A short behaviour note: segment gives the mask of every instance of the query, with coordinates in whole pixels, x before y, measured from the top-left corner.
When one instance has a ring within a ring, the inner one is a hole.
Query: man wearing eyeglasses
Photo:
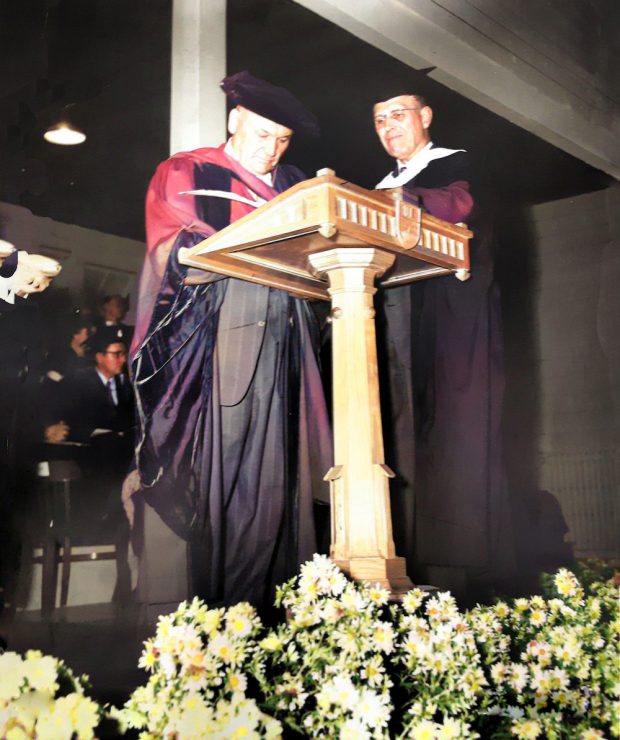
[[[115,598],[128,599],[130,588],[129,568],[127,558],[129,531],[121,501],[121,486],[132,458],[134,443],[134,407],[132,386],[124,373],[128,349],[119,339],[115,328],[101,328],[89,341],[93,354],[92,365],[67,375],[53,392],[61,395],[57,410],[58,417],[45,430],[45,446],[43,460],[74,460],[80,467],[80,479],[72,485],[71,518],[75,532],[84,532],[90,545],[113,541],[116,545],[117,580]]]
[[[430,214],[451,222],[466,222],[476,235],[472,245],[472,278],[464,284],[448,275],[381,292],[378,303],[379,347],[388,462],[398,474],[393,494],[396,543],[407,553],[413,576],[471,599],[484,592],[495,578],[509,576],[513,563],[506,487],[501,463],[500,418],[503,391],[502,348],[498,294],[493,279],[488,236],[472,195],[469,156],[464,150],[438,147],[430,137],[433,110],[420,95],[401,94],[376,104],[373,110],[375,131],[384,148],[395,161],[394,169],[377,184],[378,189],[404,187]]]
[[[46,441],[53,443],[70,441],[90,444],[106,435],[124,435],[134,427],[133,395],[130,384],[124,373],[127,356],[126,344],[120,341],[113,330],[100,329],[89,341],[94,354],[92,366],[77,371],[63,380],[62,397],[58,405],[62,420],[46,429]],[[128,455],[124,456],[128,465],[131,454],[131,442]]]

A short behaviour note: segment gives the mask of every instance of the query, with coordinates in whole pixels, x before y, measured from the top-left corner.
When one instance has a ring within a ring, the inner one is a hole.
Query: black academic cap
[[[89,339],[88,345],[92,352],[105,352],[110,344],[123,343],[127,349],[127,337],[125,337],[122,328],[111,326],[104,326],[99,328]]]
[[[233,105],[240,105],[261,116],[293,130],[297,134],[319,137],[320,131],[317,118],[291,93],[287,90],[255,77],[247,71],[242,71],[222,79],[220,85]]]

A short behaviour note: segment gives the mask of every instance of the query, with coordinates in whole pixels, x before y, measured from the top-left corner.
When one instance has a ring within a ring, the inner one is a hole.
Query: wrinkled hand
[[[121,496],[124,509],[130,525],[133,529],[134,520],[135,506],[132,499],[133,495],[139,491],[141,487],[141,484],[139,474],[137,470],[134,470],[128,474],[123,482]]]
[[[63,421],[58,422],[45,428],[44,435],[45,441],[52,444],[57,444],[63,442],[67,439],[70,429],[67,423]]]

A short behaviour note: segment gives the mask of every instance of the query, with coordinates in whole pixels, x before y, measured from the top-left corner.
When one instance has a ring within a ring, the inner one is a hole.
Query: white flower
[[[394,632],[391,623],[380,621],[375,623],[375,624],[372,636],[375,643],[378,649],[388,654],[392,652],[393,648]]]
[[[505,681],[508,674],[508,667],[504,664],[500,662],[492,665],[491,670],[491,676],[495,684],[500,684]]]
[[[162,653],[159,657],[160,669],[165,676],[169,679],[173,677],[176,673],[176,666],[174,657],[172,654],[165,652],[167,653]]]
[[[542,626],[547,620],[547,616],[545,612],[541,609],[534,609],[530,615],[530,621],[533,626],[538,627]]]
[[[36,651],[29,651],[26,656],[26,660],[23,664],[23,671],[30,687],[35,690],[53,694],[58,687],[57,680],[57,660],[50,656],[45,656]]]
[[[378,686],[383,680],[384,674],[384,670],[381,658],[380,656],[374,656],[365,664],[360,673],[360,677],[367,682],[369,686]]]
[[[429,594],[418,588],[414,588],[405,595],[402,600],[402,605],[406,612],[413,613],[421,606],[423,601]]]
[[[379,694],[369,689],[363,689],[360,694],[358,701],[353,709],[353,718],[366,725],[370,728],[383,727],[387,726],[390,715],[390,710],[389,697],[384,695]]]
[[[380,586],[380,584],[373,585],[375,586],[370,586],[367,590],[367,594],[370,602],[378,606],[382,606],[388,603],[390,594],[388,590]]]
[[[244,674],[237,672],[232,672],[228,677],[227,684],[231,691],[235,692],[244,693],[247,688],[247,678]]]
[[[364,611],[368,605],[368,601],[365,595],[361,592],[357,590],[353,584],[348,584],[340,597],[340,602],[345,610],[352,612],[360,613]]]
[[[547,694],[551,688],[551,675],[550,671],[541,669],[537,666],[532,666],[532,676],[530,682],[531,687],[535,690],[537,694],[542,695]]]
[[[24,679],[24,662],[19,654],[12,652],[6,652],[0,655],[0,702],[9,701],[17,697]]]
[[[467,737],[468,733],[468,725],[459,720],[449,717],[445,717],[439,728],[439,732],[437,736],[440,740],[450,740]]]
[[[317,702],[319,706],[326,709],[333,704],[349,710],[353,709],[359,698],[358,692],[349,677],[345,675],[337,676],[332,680],[326,682],[317,694]]]
[[[229,638],[223,634],[218,634],[209,642],[208,651],[219,658],[223,663],[231,663],[234,658],[234,651],[233,646]]]
[[[512,733],[517,737],[526,740],[533,740],[541,735],[542,729],[539,723],[533,720],[523,720],[514,722],[511,728]]]
[[[528,678],[528,670],[526,666],[518,663],[511,663],[508,679],[510,685],[516,693],[522,693],[527,684]]]
[[[323,555],[315,554],[311,562],[307,562],[302,565],[300,570],[299,587],[300,591],[306,595],[312,600],[318,595],[328,595],[337,596],[343,591],[347,584],[346,578],[343,574],[327,556]]]
[[[570,597],[578,594],[579,585],[575,575],[566,569],[563,568],[558,571],[554,578],[555,587],[562,596],[566,596]]]
[[[234,637],[241,638],[246,637],[251,632],[252,624],[246,615],[236,615],[232,617],[228,616],[226,622],[226,628]]]
[[[342,740],[369,740],[373,737],[364,724],[359,720],[355,718],[349,718],[340,726],[338,737]]]
[[[413,740],[435,740],[440,729],[441,726],[429,720],[422,720],[414,725],[410,730],[409,737]]]

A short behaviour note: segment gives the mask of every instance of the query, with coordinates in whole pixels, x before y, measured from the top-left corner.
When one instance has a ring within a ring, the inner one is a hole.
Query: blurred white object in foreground
[[[47,288],[53,278],[59,274],[61,266],[56,260],[42,255],[30,254],[21,250],[17,254],[17,265],[10,275],[6,277],[0,276],[0,299],[12,304],[15,302],[15,296],[26,298],[32,293],[41,292]],[[8,242],[0,239],[0,265],[15,252],[14,246]]]

